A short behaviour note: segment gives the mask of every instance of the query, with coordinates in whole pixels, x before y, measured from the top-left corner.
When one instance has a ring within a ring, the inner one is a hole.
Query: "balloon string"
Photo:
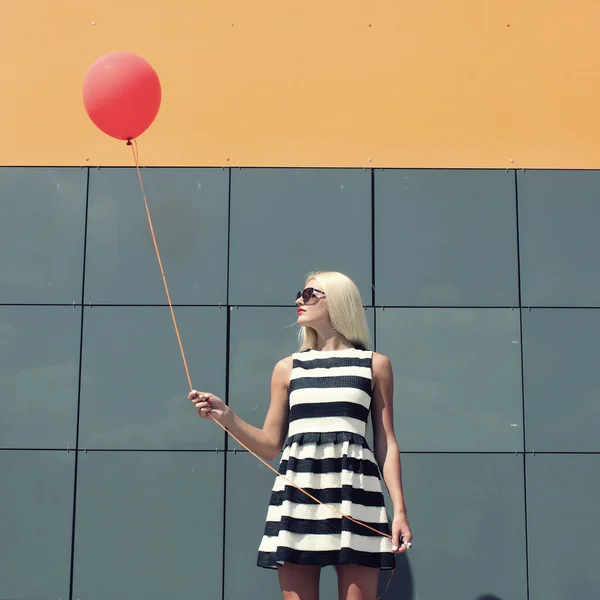
[[[135,138],[132,145],[131,140],[127,143],[131,145],[139,181],[141,188],[146,212],[155,250],[161,273],[168,302],[179,346],[183,361],[185,371],[190,389],[192,389],[192,383],[183,346],[180,335],[175,314],[173,308],[161,257],[159,251],[154,229],[150,213],[139,165],[139,154]]]
[[[151,217],[139,164],[139,152],[136,139],[132,139],[127,142],[131,147],[144,202],[147,217],[154,246],[163,281],[164,286],[183,362],[190,390],[194,389],[193,388],[188,366],[175,315],[160,253]],[[387,537],[391,539],[392,535],[380,531],[363,522],[355,519],[332,506],[322,502],[295,483],[280,473],[243,443],[223,425],[209,413],[210,418],[228,434],[251,454],[272,471],[291,485],[296,488],[317,503],[327,507],[353,522],[383,536]],[[391,577],[384,593],[384,595],[388,588],[391,581]]]

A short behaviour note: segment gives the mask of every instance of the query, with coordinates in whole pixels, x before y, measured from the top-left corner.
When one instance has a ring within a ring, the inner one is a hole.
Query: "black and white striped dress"
[[[288,436],[283,450],[279,472],[322,502],[388,535],[390,530],[382,492],[382,482],[377,464],[365,437],[372,396],[372,351],[353,349],[323,352],[311,350],[293,354],[293,367],[290,380]],[[391,539],[349,520],[328,507],[317,503],[282,478],[277,477],[273,486],[263,535],[258,552],[257,565],[266,568],[277,568],[286,562],[304,565],[319,565],[356,564],[382,569],[395,568],[395,555],[391,552]]]

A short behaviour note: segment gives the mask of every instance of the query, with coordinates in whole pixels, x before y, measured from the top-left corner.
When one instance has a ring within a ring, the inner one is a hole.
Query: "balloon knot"
[[[132,143],[131,139],[128,139],[126,143],[126,145],[131,146],[132,144]]]

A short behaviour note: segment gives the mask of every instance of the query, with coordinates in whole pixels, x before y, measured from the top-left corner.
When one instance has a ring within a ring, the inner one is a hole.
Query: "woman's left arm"
[[[371,407],[374,438],[374,455],[382,474],[393,504],[394,512],[392,528],[393,548],[395,552],[402,552],[406,550],[405,543],[411,542],[413,536],[409,527],[406,506],[403,491],[400,453],[394,430],[393,419],[393,397],[394,387],[392,366],[390,361],[385,355],[373,352],[373,390]],[[402,546],[399,542],[402,537]]]

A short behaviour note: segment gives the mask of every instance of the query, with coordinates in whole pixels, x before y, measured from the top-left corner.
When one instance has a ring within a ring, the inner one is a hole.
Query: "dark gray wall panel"
[[[518,306],[518,279],[514,174],[503,170],[406,170],[375,170],[375,288],[377,305],[409,306]]]
[[[600,309],[523,309],[523,335],[526,441],[528,451],[577,452],[600,452],[600,383],[598,379],[598,341],[600,337]]]
[[[403,480],[410,523],[414,537],[413,546],[397,563],[397,569],[388,592],[389,597],[410,600],[418,599],[483,600],[527,600],[523,475],[523,457],[513,455],[448,454],[402,454]],[[386,585],[382,581],[381,592]]]
[[[1,450],[0,457],[0,599],[68,598],[70,576],[74,463],[74,453],[65,451],[15,451]]]
[[[49,306],[0,306],[0,447],[23,448],[74,448],[76,437],[81,320],[81,307]]]
[[[390,358],[394,370],[395,390],[394,407],[395,427],[401,449],[413,451],[509,451],[522,450],[522,403],[520,353],[519,311],[508,309],[413,309],[376,309],[377,350]]]
[[[270,402],[270,388],[272,372],[277,362],[299,349],[298,336],[297,314],[294,308],[276,307],[239,307],[231,309],[230,346],[230,393],[229,404],[240,417],[258,427],[262,427]],[[371,332],[373,332],[373,309],[367,308],[366,315]],[[241,448],[234,441],[234,447]]]
[[[224,431],[214,423],[201,420],[187,396],[189,392],[187,380],[169,309],[169,307],[85,307],[81,395],[80,448],[223,449]],[[226,364],[226,309],[215,307],[176,307],[175,313],[194,388],[224,397]]]
[[[87,171],[79,168],[32,168],[0,168],[0,274],[0,303],[80,303],[82,294],[83,254],[85,227]]]
[[[600,187],[600,173],[596,171],[528,171],[518,171],[519,209],[519,231],[521,266],[522,304],[536,306],[589,306],[600,307],[600,279],[598,275],[598,257],[600,253],[600,238],[597,225],[600,218],[600,205],[598,198]]]
[[[91,600],[105,600],[109,598],[142,598],[146,600],[189,600],[194,598],[221,599],[222,546],[224,485],[223,480],[224,454],[183,452],[89,452],[80,454],[77,487],[77,510],[75,546],[74,596]]]
[[[258,549],[263,533],[271,490],[276,477],[274,473],[247,451],[233,453],[229,451],[227,462],[226,530],[225,539],[225,588],[224,599],[229,600],[243,600],[257,598],[264,600],[281,600],[281,595],[278,580],[277,571],[260,568],[256,564]],[[277,470],[280,457],[268,463]]]
[[[292,305],[297,291],[303,287],[306,273],[318,270],[330,270],[343,272],[354,280],[366,305],[371,303],[371,182],[369,170],[343,169],[233,169],[232,174],[231,211],[231,245],[230,302],[234,304],[269,305]]]
[[[228,173],[221,169],[171,169],[155,168],[142,171],[147,198],[172,302],[176,304],[211,304],[226,303],[228,191]],[[117,304],[168,304],[146,214],[138,178],[134,170],[104,168],[91,171],[88,225],[86,279],[86,302]]]
[[[600,597],[600,580],[598,576],[598,566],[600,562],[598,511],[600,455],[545,455],[527,456],[527,509],[529,548],[530,600],[564,600],[568,598],[590,600]]]
[[[258,567],[256,563],[258,548],[260,544],[264,529],[271,489],[276,478],[276,474],[246,451],[227,454],[227,495],[226,510],[227,518],[225,542],[225,588],[224,599],[229,600],[281,600],[281,595],[277,571]],[[333,568],[322,569],[320,588],[321,598],[337,598],[337,579]],[[278,469],[280,457],[269,462],[273,468]]]
[[[230,377],[229,404],[240,417],[257,427],[261,428],[270,404],[270,389],[272,372],[276,363],[298,349],[297,334],[297,314],[294,308],[274,307],[240,307],[231,311],[230,341]],[[241,449],[237,442],[232,440],[229,447]]]

